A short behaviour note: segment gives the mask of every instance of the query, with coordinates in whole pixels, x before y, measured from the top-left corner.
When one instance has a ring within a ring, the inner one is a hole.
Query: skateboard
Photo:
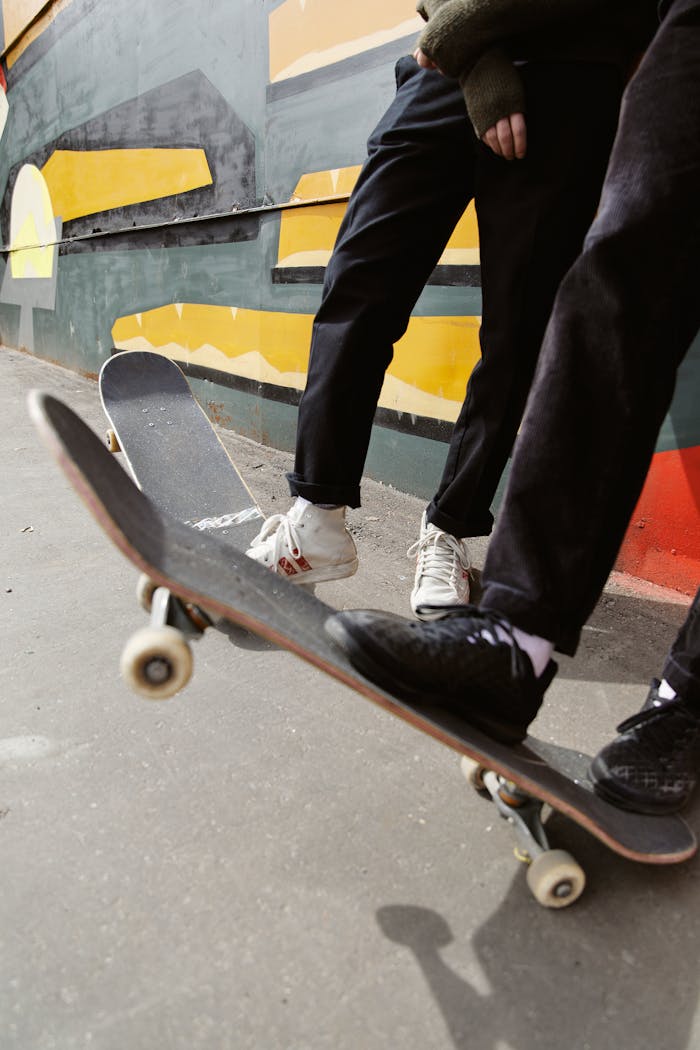
[[[128,351],[114,354],[103,365],[98,379],[102,404],[111,426],[106,438],[110,451],[122,451],[138,485],[160,509],[196,529],[216,533],[222,542],[245,550],[261,527],[263,516],[255,500],[192,392],[184,374],[177,364],[165,356],[153,352]]]
[[[245,551],[261,527],[264,518],[254,498],[192,392],[183,371],[170,359],[154,352],[128,351],[114,354],[103,364],[99,376],[100,398],[110,426],[107,432],[107,447],[112,453],[122,452],[136,483],[160,509],[195,529],[216,534],[220,542]],[[207,612],[164,589],[158,595],[151,579],[143,574],[137,582],[137,601],[151,616],[152,626],[171,625],[192,639],[199,637],[210,621]],[[238,632],[230,637],[239,644],[244,644],[246,636]]]
[[[538,902],[548,907],[564,907],[578,898],[585,885],[585,874],[569,853],[549,847],[542,819],[542,806],[548,805],[580,825],[617,854],[648,864],[673,864],[690,858],[698,848],[693,832],[680,816],[648,816],[622,811],[596,796],[586,778],[587,756],[530,738],[514,748],[497,742],[442,708],[399,700],[358,674],[325,627],[335,610],[310,593],[275,575],[234,549],[224,546],[215,534],[197,531],[165,513],[142,493],[97,436],[70,408],[49,394],[32,391],[29,410],[40,433],[68,479],[108,537],[133,564],[160,585],[291,652],[409,724],[459,753],[472,784],[492,799],[500,814],[515,828],[519,843],[518,856],[528,864],[527,881]],[[158,696],[158,684],[165,676],[177,679],[187,643],[174,628],[166,626],[155,632],[151,627],[133,637],[124,652],[134,685],[146,696]]]

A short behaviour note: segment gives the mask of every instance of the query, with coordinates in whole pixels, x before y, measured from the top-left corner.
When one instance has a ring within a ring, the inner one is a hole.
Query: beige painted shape
[[[39,13],[46,4],[46,0],[3,0],[2,7],[5,41],[13,41],[22,31]]]
[[[355,0],[351,4],[345,0],[286,0],[269,15],[269,45],[270,81],[275,82],[305,73],[419,31],[424,22],[416,13],[414,0]]]
[[[325,268],[328,264],[331,254],[331,249],[311,249],[296,252],[282,258],[278,262],[278,268],[282,269],[286,268],[291,269],[302,267],[320,267]]]
[[[13,34],[8,29],[8,23],[5,16],[5,23],[4,46],[7,66],[9,70],[33,42],[40,37],[62,11],[71,5],[74,0],[53,0],[52,4],[32,3],[26,5],[27,11],[33,8],[37,8],[36,14],[28,18],[23,15],[19,27]],[[3,11],[24,6],[16,0],[3,0]],[[42,7],[47,7],[30,26],[29,23]]]
[[[446,249],[439,261],[440,265],[448,266],[471,265],[480,265],[480,253],[478,248],[464,248],[462,249]]]
[[[41,172],[34,165],[24,165],[18,174],[13,191],[10,220],[10,263],[12,277],[16,279],[49,278],[53,276],[57,231],[49,191]]]
[[[291,201],[308,201],[326,197],[339,196],[349,196],[355,185],[361,170],[361,164],[337,169],[323,170],[303,174],[299,179],[292,195]]]

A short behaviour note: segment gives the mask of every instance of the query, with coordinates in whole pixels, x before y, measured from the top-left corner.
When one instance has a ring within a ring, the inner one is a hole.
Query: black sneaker
[[[679,698],[665,700],[658,697],[659,680],[653,680],[648,697],[641,711],[621,723],[617,728],[620,735],[601,750],[591,763],[590,775],[596,791],[600,796],[622,808],[649,814],[661,814],[677,811],[687,803],[696,785],[700,768],[700,712]]]
[[[335,614],[326,621],[326,630],[346,652],[351,662],[361,673],[397,697],[438,705],[453,711],[480,730],[505,743],[519,743],[526,735],[528,726],[539,710],[546,689],[556,673],[557,665],[552,660],[539,679],[535,676],[529,656],[516,643],[508,622],[470,606],[445,607],[443,618],[427,622],[420,622],[381,612],[358,610]],[[497,627],[505,631],[513,643],[498,640]]]

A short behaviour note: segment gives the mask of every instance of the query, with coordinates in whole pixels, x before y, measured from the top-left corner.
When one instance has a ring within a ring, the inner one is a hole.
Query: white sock
[[[513,636],[521,649],[529,655],[532,664],[535,676],[539,677],[548,665],[554,651],[554,646],[552,642],[539,636],[529,634],[514,626]],[[499,640],[512,644],[512,640],[509,634],[500,627],[496,627]]]
[[[321,503],[315,504],[303,497],[297,495],[296,502],[299,508],[304,508],[307,506],[313,506],[317,509],[324,510],[336,510],[344,505],[332,504],[325,504]]]
[[[540,676],[548,665],[554,651],[554,646],[552,642],[542,637],[526,633],[515,627],[513,633],[518,644],[530,657],[536,677]]]
[[[658,690],[658,695],[661,699],[672,700],[676,698],[677,694],[671,685],[663,678]]]

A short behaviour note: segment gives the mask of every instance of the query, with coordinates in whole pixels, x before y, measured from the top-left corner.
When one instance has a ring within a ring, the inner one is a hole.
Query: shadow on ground
[[[611,854],[575,826],[555,815],[548,824],[557,845],[572,850],[586,870],[590,881],[584,896],[569,909],[551,912],[540,908],[527,894],[523,871],[518,871],[502,903],[471,936],[465,924],[464,944],[437,910],[403,904],[383,905],[375,916],[383,937],[411,953],[413,964],[419,968],[455,1050],[609,1050],[626,1047],[684,1050],[694,1044],[689,1041],[697,1004],[700,945],[700,914],[696,905],[700,888],[700,864],[697,859],[674,867],[648,867],[630,862]],[[469,958],[476,959],[480,980],[466,979]],[[700,821],[700,806],[687,816],[697,832]],[[465,913],[473,912],[473,902],[466,901]]]

